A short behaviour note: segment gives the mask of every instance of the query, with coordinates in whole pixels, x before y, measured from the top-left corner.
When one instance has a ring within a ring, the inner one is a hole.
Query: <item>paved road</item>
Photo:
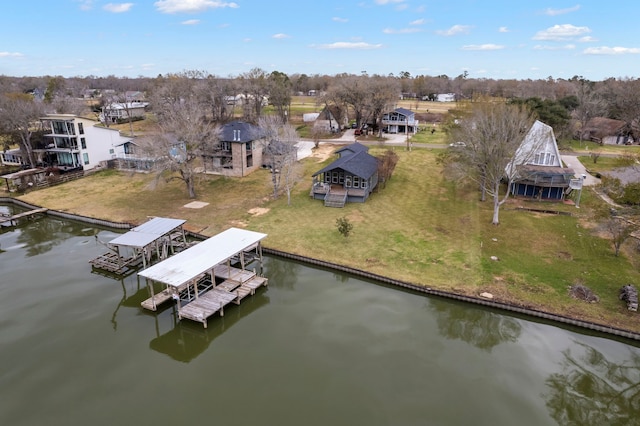
[[[585,166],[578,160],[577,155],[561,155],[562,160],[566,166],[573,169],[575,173],[576,177],[581,176],[585,176],[585,181],[584,179],[583,185],[588,186],[592,186],[596,185],[600,183],[600,179],[595,177],[588,173]]]

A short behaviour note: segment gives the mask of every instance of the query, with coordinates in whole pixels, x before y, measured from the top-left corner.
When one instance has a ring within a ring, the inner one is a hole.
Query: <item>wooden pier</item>
[[[172,254],[187,247],[186,238],[182,227],[186,220],[156,217],[128,231],[105,244],[110,251],[99,256],[89,262],[95,271],[104,271],[111,274],[122,276],[128,275],[139,269],[141,263],[145,267],[156,259],[160,260],[165,259]]]
[[[0,225],[5,226],[17,226],[19,222],[24,219],[31,219],[46,213],[48,209],[46,208],[40,208],[36,209],[30,210],[10,216],[0,216]]]
[[[257,275],[257,272],[245,269],[245,252],[250,259],[258,259],[262,264],[262,252],[260,242],[267,234],[233,228],[208,239],[140,272],[139,275],[145,277],[151,296],[140,304],[143,308],[155,311],[160,304],[174,300],[178,306],[178,317],[200,322],[207,328],[207,319],[217,313],[224,316],[224,307],[231,303],[240,304],[242,299],[249,295],[255,294],[257,287],[268,285],[268,279]],[[165,289],[154,295],[153,282],[165,285]],[[240,264],[240,268],[231,266],[232,258]]]

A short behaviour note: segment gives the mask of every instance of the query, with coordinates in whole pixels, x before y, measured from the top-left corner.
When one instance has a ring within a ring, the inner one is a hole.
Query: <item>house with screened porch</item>
[[[368,147],[356,142],[338,149],[335,153],[339,157],[330,164],[312,175],[313,180],[311,195],[314,199],[322,199],[326,207],[343,207],[348,202],[365,202],[378,184],[378,159],[368,153]]]

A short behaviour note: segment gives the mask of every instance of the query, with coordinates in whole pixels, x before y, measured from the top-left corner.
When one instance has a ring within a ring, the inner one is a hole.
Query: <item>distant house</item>
[[[415,119],[415,114],[413,111],[403,108],[397,108],[393,111],[383,114],[382,121],[382,126],[383,132],[395,134],[401,133],[402,134],[413,134],[417,133],[419,121]]]
[[[335,105],[326,106],[319,114],[316,119],[313,127],[314,131],[322,133],[334,133],[338,132],[348,124],[348,119],[345,111]]]
[[[378,159],[368,153],[368,147],[356,142],[356,143],[340,148],[335,153],[339,156],[334,162],[313,174],[313,183],[310,195],[315,199],[323,199],[325,206],[334,207],[343,207],[346,202],[365,202],[378,184]]]
[[[437,94],[436,97],[436,101],[439,102],[455,102],[455,93],[445,93],[443,94]]]
[[[122,103],[112,103],[104,107],[100,118],[102,122],[116,123],[121,120],[132,118],[144,117],[146,108],[150,104],[146,102],[126,102]]]
[[[101,166],[104,162],[116,158],[119,152],[123,152],[125,144],[131,141],[130,137],[122,137],[118,130],[97,126],[98,122],[94,120],[69,114],[50,114],[40,119],[45,133],[41,142],[36,143],[33,150],[37,167],[57,169],[61,171],[80,170],[88,170]],[[25,165],[29,162],[22,157],[20,150],[11,150],[0,154],[0,158],[3,164],[14,165]]]
[[[241,177],[247,175],[261,167],[263,164],[263,150],[265,141],[261,131],[258,127],[248,123],[240,121],[234,121],[222,126],[221,130],[220,139],[218,146],[203,154],[202,159],[205,173],[220,174],[227,176]]]
[[[587,122],[584,128],[578,130],[576,137],[585,140],[597,142],[601,144],[618,145],[626,145],[634,143],[634,139],[630,128],[627,123],[621,120],[617,120],[604,117],[594,117]]]
[[[570,187],[571,181],[575,170],[562,167],[561,159],[552,127],[536,120],[517,150],[513,161],[507,166],[506,173],[512,182],[510,190],[512,195],[543,200],[563,200]]]

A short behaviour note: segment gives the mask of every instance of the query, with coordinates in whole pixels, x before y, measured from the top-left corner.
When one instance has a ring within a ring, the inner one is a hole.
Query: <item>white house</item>
[[[437,94],[436,97],[436,101],[439,102],[455,102],[455,93],[444,93],[442,94]]]
[[[417,132],[419,121],[415,119],[415,114],[413,111],[403,108],[397,108],[393,111],[383,114],[382,121],[382,127],[384,132],[395,134],[414,134]]]
[[[555,136],[552,127],[540,121],[536,120],[516,151],[514,158],[507,166],[505,172],[512,182],[510,190],[513,195],[543,200],[563,200],[569,187],[570,181],[574,174],[573,169],[563,167]]]
[[[123,120],[136,117],[144,117],[146,107],[150,104],[147,102],[126,102],[122,103],[112,103],[103,107],[103,111],[99,119],[103,122],[107,121],[111,123],[115,123],[119,120]]]
[[[79,169],[88,170],[99,166],[101,162],[115,158],[119,152],[123,150],[125,143],[131,141],[130,137],[122,137],[118,130],[97,126],[98,122],[94,120],[69,114],[50,114],[41,119],[45,132],[43,146],[34,149],[39,165],[59,168],[63,170],[70,169]]]

